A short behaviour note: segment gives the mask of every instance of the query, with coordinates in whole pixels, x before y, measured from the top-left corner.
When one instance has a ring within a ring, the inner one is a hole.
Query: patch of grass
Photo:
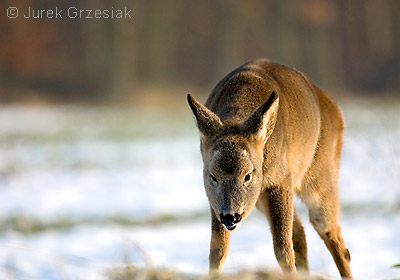
[[[127,265],[121,268],[114,268],[109,272],[108,276],[110,280],[132,280],[136,279],[149,280],[175,280],[184,279],[191,280],[196,278],[183,275],[173,271],[167,270],[156,270],[152,269],[144,270],[139,269],[133,265]]]
[[[24,216],[13,216],[15,217],[10,217],[0,222],[0,232],[15,231],[25,234],[32,234],[42,232],[49,229],[56,230],[62,230],[70,228],[74,226],[75,222],[71,220],[66,218],[62,218],[55,221],[46,222],[41,220]]]
[[[140,219],[136,219],[129,216],[121,215],[116,215],[101,217],[91,217],[74,219],[65,217],[61,217],[54,220],[45,221],[38,218],[19,215],[12,216],[0,221],[0,233],[11,231],[18,232],[24,234],[35,234],[50,230],[54,230],[56,231],[69,229],[80,226],[98,226],[110,224],[126,227],[145,226],[152,226],[173,223],[179,223],[201,219],[206,219],[209,217],[209,213],[203,213],[195,213],[184,215],[164,215]]]
[[[166,269],[140,269],[131,264],[124,265],[126,266],[111,269],[108,274],[108,279],[113,280],[135,280],[139,279],[144,280],[319,280],[319,279],[323,280],[324,278],[320,276],[312,276],[300,273],[292,274],[286,274],[276,271],[263,270],[255,271],[241,271],[236,273],[232,273],[219,275],[192,275]]]

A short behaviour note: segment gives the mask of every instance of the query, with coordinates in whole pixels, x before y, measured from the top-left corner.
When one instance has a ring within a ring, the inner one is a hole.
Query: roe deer
[[[337,182],[339,164],[344,126],[340,111],[337,106],[323,91],[318,88],[302,73],[265,59],[258,59],[241,66],[222,79],[214,88],[204,106],[188,94],[188,102],[200,132],[201,152],[203,160],[203,180],[211,211],[212,226],[209,261],[210,273],[220,273],[228,249],[230,234],[251,211],[254,206],[264,214],[270,222],[275,256],[283,271],[294,272],[297,268],[308,272],[307,246],[303,227],[294,209],[294,192],[308,207],[310,221],[328,248],[342,277],[352,278],[350,267],[350,254],[345,245],[338,222],[339,208]]]

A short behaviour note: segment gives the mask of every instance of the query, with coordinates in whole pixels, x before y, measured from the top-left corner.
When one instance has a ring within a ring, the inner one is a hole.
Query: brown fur
[[[267,217],[270,223],[276,257],[283,270],[292,272],[299,268],[308,272],[307,248],[304,230],[294,210],[293,199],[295,192],[307,206],[309,210],[310,221],[330,251],[342,277],[351,278],[349,252],[345,247],[338,221],[339,209],[337,181],[343,129],[343,121],[338,107],[323,91],[319,89],[304,75],[297,71],[264,59],[258,59],[241,66],[222,79],[213,90],[204,107],[188,94],[188,101],[197,123],[201,136],[201,148],[204,166],[203,171],[204,184],[210,204],[212,220],[212,234],[210,248],[210,271],[220,272],[228,250],[230,230],[234,230],[255,206]]]

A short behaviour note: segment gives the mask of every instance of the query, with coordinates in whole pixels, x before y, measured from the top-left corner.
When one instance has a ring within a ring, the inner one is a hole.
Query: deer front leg
[[[211,237],[210,247],[209,264],[209,274],[220,274],[222,267],[227,255],[230,237],[230,232],[224,229],[221,223],[217,218],[213,210],[211,208],[212,223],[211,230],[212,228]]]
[[[294,212],[293,203],[293,191],[284,189],[279,187],[271,187],[266,191],[271,229],[273,238],[274,250],[277,260],[283,271],[292,272],[296,271],[295,262],[295,255],[294,253],[292,236],[293,230],[293,216]]]

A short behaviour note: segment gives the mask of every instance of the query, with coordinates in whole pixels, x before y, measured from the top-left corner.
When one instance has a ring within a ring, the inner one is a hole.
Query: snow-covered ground
[[[1,107],[0,115],[0,279],[105,279],[107,270],[125,262],[171,268],[191,273],[204,274],[207,270],[208,262],[209,226],[207,201],[202,187],[201,166],[197,133],[188,111],[169,114],[114,108],[50,107]],[[356,279],[400,279],[400,269],[390,267],[400,262],[400,122],[399,103],[359,103],[349,102],[342,105],[347,124],[340,177],[340,194],[343,208],[341,223],[346,244],[351,252],[353,273]],[[232,236],[231,248],[223,271],[278,267],[274,258],[268,223],[255,211]],[[304,207],[299,206],[308,241],[311,271],[337,279],[338,275],[333,261],[324,245],[310,225]],[[27,232],[20,232],[7,224],[8,219],[21,217],[47,223],[65,219],[79,221],[73,227]],[[178,217],[169,222],[131,225],[116,224],[102,218],[119,216],[138,221],[164,216]],[[193,219],[178,219],[193,215]]]

